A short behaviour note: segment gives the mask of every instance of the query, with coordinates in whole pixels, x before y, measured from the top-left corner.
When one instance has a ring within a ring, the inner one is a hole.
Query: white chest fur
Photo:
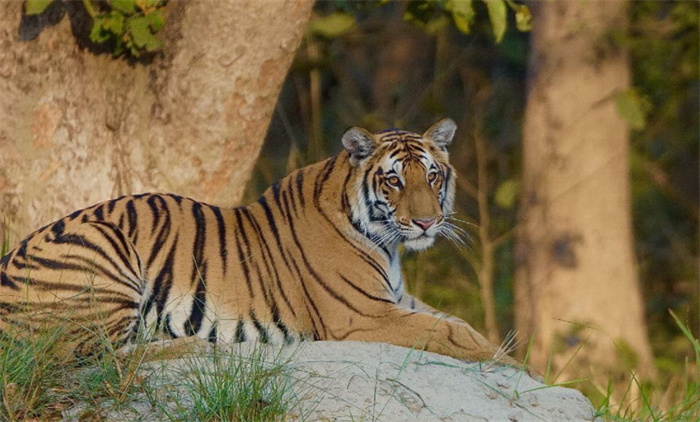
[[[401,271],[400,261],[397,250],[392,256],[390,263],[389,279],[390,285],[394,293],[397,298],[402,296],[404,288],[402,276]]]

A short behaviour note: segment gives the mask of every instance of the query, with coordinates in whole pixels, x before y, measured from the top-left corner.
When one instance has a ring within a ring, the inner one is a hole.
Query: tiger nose
[[[412,220],[414,224],[418,225],[420,227],[425,231],[426,231],[434,224],[435,220],[435,218],[431,218],[433,219],[428,219]]]

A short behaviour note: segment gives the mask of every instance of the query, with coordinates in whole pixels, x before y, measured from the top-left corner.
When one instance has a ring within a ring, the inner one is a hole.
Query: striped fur
[[[397,250],[399,243],[418,250],[429,246],[437,235],[450,233],[448,217],[453,202],[455,174],[448,162],[447,147],[454,133],[454,123],[445,119],[422,135],[393,129],[375,134],[354,127],[342,138],[347,150],[334,157],[298,170],[271,186],[256,203],[228,210],[171,194],[144,194],[117,198],[73,213],[33,233],[0,261],[0,329],[7,330],[14,326],[27,333],[40,324],[60,322],[74,325],[71,336],[78,354],[94,353],[94,332],[84,327],[98,323],[114,344],[123,345],[142,335],[170,338],[196,336],[215,342],[259,341],[286,345],[307,339],[380,341],[408,347],[416,346],[462,359],[481,360],[492,358],[498,349],[463,321],[440,313],[405,293]],[[420,227],[433,219],[427,230]],[[502,362],[514,363],[505,355]]]

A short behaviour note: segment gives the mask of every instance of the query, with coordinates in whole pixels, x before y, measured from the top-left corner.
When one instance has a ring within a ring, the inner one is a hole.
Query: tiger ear
[[[359,127],[352,127],[345,132],[342,138],[342,142],[345,149],[350,155],[352,165],[356,165],[361,161],[371,155],[375,148],[375,143],[374,136],[368,131]]]
[[[438,147],[444,148],[448,146],[452,141],[457,128],[457,127],[454,121],[448,118],[444,118],[433,125],[424,133],[423,137],[432,140]]]

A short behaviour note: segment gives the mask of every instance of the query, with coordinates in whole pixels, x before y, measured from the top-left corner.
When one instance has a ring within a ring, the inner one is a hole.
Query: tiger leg
[[[431,314],[437,317],[445,319],[454,321],[460,323],[466,323],[466,322],[456,317],[442,312],[432,307],[414,296],[405,293],[401,298],[397,304],[402,307],[420,312],[427,313]]]
[[[343,340],[355,340],[373,342],[384,342],[405,347],[422,349],[463,360],[474,361],[485,361],[494,359],[503,364],[514,365],[520,365],[516,360],[508,356],[497,353],[498,347],[491,343],[468,324],[454,317],[446,318],[440,315],[427,312],[412,311],[396,307],[387,311],[384,316],[363,319],[363,328],[351,329],[340,338]]]
[[[67,347],[63,350],[71,350],[78,355],[91,355],[111,342],[117,345],[127,342],[137,329],[139,318],[139,309],[143,287],[143,273],[140,259],[132,244],[119,229],[110,223],[102,222],[90,222],[66,224],[59,220],[47,234],[36,236],[21,246],[3,271],[5,283],[3,287],[3,303],[7,304],[2,315],[4,326],[18,327],[28,333],[60,327]]]

